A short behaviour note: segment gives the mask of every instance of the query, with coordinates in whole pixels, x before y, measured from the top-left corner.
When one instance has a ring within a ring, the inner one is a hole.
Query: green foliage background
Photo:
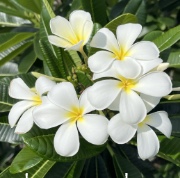
[[[40,129],[34,125],[30,132],[21,136],[14,134],[14,129],[10,128],[7,118],[9,111],[16,100],[9,97],[8,92],[9,83],[14,78],[21,77],[29,87],[34,87],[35,79],[42,74],[48,75],[55,81],[67,80],[73,83],[78,91],[80,92],[93,83],[89,69],[84,65],[80,54],[74,51],[66,51],[49,43],[47,36],[51,33],[49,23],[50,19],[57,15],[60,15],[68,18],[69,14],[74,10],[82,9],[91,13],[92,18],[94,25],[92,36],[102,27],[106,27],[115,32],[118,25],[128,23],[139,23],[143,26],[143,30],[138,40],[146,40],[153,41],[157,46],[161,52],[160,57],[166,62],[170,62],[170,67],[165,71],[171,76],[174,87],[180,86],[180,0],[72,0],[1,0],[0,1],[0,107],[0,178],[23,178],[27,172],[30,178],[90,178],[122,178],[127,172],[129,178],[180,178],[180,96],[178,92],[174,92],[169,96],[162,99],[160,103],[154,110],[164,110],[168,112],[173,126],[172,137],[168,139],[157,132],[161,145],[160,151],[154,160],[148,160],[144,161],[138,158],[136,144],[136,138],[127,144],[121,145],[117,145],[109,140],[106,144],[99,146],[95,146],[86,142],[82,137],[80,151],[75,156],[67,158],[57,155],[53,147],[53,138],[57,128],[46,130]],[[98,50],[90,47],[88,42],[85,50],[89,57]],[[107,110],[106,114],[110,117],[114,114]]]

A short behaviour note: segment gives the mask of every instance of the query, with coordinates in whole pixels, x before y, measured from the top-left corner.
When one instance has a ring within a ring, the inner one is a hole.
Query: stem
[[[87,66],[88,66],[87,63],[88,57],[84,51],[82,46],[79,51],[82,55],[84,59],[84,61],[86,65]]]
[[[107,144],[107,148],[111,156],[115,155],[114,154],[114,151],[113,150],[109,144]]]

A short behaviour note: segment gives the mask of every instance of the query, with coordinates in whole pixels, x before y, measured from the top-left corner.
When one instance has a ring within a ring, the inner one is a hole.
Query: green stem
[[[114,156],[114,152],[110,145],[108,144],[107,143],[107,148],[111,156]]]
[[[84,53],[83,46],[79,51],[82,55],[84,59],[84,61],[86,65],[87,67],[88,65],[87,63],[88,57],[85,52]]]

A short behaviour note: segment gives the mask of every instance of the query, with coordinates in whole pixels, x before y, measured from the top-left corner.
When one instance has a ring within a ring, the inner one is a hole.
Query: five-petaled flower
[[[107,129],[108,123],[108,119],[102,115],[94,114],[86,114],[95,110],[90,104],[87,98],[87,89],[83,92],[78,100],[75,89],[71,83],[67,82],[62,82],[53,87],[49,93],[48,92],[48,97],[50,101],[43,104],[41,106],[34,110],[33,115],[34,113],[35,123],[41,128],[48,129],[56,126],[61,125],[55,135],[54,142],[54,146],[56,151],[59,155],[66,156],[73,156],[78,152],[80,143],[79,142],[79,137],[78,130],[85,139],[89,142],[96,145],[100,145],[105,143],[108,137]]]
[[[143,68],[149,67],[149,64],[152,65],[158,61],[159,51],[155,44],[149,41],[143,41],[133,44],[136,39],[140,33],[142,28],[140,24],[134,24],[128,23],[130,24],[119,25],[116,30],[117,40],[113,33],[109,29],[105,28],[100,29],[95,35],[92,40],[90,46],[103,49],[106,51],[98,51],[93,55],[89,57],[88,62],[89,67],[93,73],[98,73],[103,72],[110,68],[113,65],[118,69],[122,76],[129,78],[137,78],[143,72]]]
[[[172,129],[172,125],[170,121],[166,112],[164,111],[160,111],[158,112],[152,113],[146,116],[142,122],[133,125],[127,124],[127,123],[123,121],[121,113],[120,113],[116,115],[112,118],[111,119],[108,126],[108,132],[113,141],[119,144],[123,144],[126,143],[132,139],[136,132],[137,130],[137,143],[138,153],[141,159],[148,159],[153,157],[158,153],[159,149],[159,143],[158,138],[155,133],[149,126],[153,127],[161,132],[167,137],[169,138],[171,134]]]
[[[33,124],[33,110],[38,107],[42,104],[43,100],[42,94],[43,94],[49,91],[56,83],[50,80],[45,77],[40,77],[36,80],[35,87],[32,91],[28,86],[27,86],[21,78],[17,78],[12,80],[10,84],[9,93],[9,95],[13,98],[23,100],[18,102],[11,108],[8,118],[10,126],[13,127],[17,124],[15,131],[15,133],[22,134],[27,132],[32,128]]]
[[[51,43],[59,47],[65,48],[65,50],[74,50],[82,52],[83,51],[83,47],[88,41],[90,37],[93,27],[93,23],[91,19],[91,15],[89,13],[82,10],[76,10],[71,13],[69,17],[69,21],[63,17],[59,16],[57,16],[54,18],[50,20],[50,26],[51,30],[54,35],[49,35],[48,38],[50,42]]]
[[[172,85],[171,81],[169,77],[166,73],[162,72],[151,72],[141,76],[135,79],[129,79],[122,76],[118,73],[120,72],[115,69],[109,71],[107,75],[116,78],[114,79],[108,79],[99,81],[94,84],[88,91],[88,98],[91,104],[98,110],[102,110],[106,108],[113,110],[118,110],[123,117],[123,121],[131,124],[135,124],[139,122],[145,118],[146,112],[156,106],[159,101],[161,97],[165,96],[170,93],[172,89]],[[106,75],[104,72],[104,78]]]

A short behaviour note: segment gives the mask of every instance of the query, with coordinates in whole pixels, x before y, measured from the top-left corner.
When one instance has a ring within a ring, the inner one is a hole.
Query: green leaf
[[[36,60],[37,58],[37,57],[33,48],[29,48],[31,49],[26,50],[23,55],[21,59],[21,61],[19,65],[19,72],[22,73],[27,73]]]
[[[25,174],[27,174],[29,178],[43,178],[55,163],[54,161],[44,160],[40,162],[40,163],[35,166],[31,168],[27,171],[20,173],[15,174],[11,174],[9,170],[10,169],[9,167],[4,170],[4,171],[0,173],[0,178],[25,178]]]
[[[180,146],[180,138],[176,138],[172,137],[169,139],[168,139],[164,137],[164,140],[163,138],[160,145],[160,149],[158,155],[158,156],[162,157],[162,158],[167,160],[177,165],[178,166],[180,166],[180,154],[179,150]]]
[[[9,124],[8,123],[8,118],[6,117],[1,117],[0,120],[0,141],[2,142],[6,142],[16,144],[22,143],[22,140],[20,136],[19,135],[14,133],[15,129],[16,128],[11,128]]]
[[[10,32],[12,33],[7,33],[1,34],[0,42],[1,44],[0,48],[0,52],[1,52],[8,49],[9,48],[29,38],[33,36],[34,34],[35,33],[25,32],[18,33],[14,32]]]
[[[169,30],[154,40],[153,41],[157,46],[161,52],[170,47],[177,42],[180,38],[180,25],[178,26],[173,28]]]
[[[85,0],[87,1],[81,0],[82,5],[84,10],[90,13],[93,21],[94,22],[101,24],[103,27],[107,22],[106,7],[106,1],[104,0]]]
[[[26,147],[22,149],[14,159],[12,163],[11,164],[10,169],[9,169],[12,174],[13,174],[17,173],[22,172],[31,168],[35,166],[43,160],[43,159],[44,158],[40,157],[30,149],[27,147]]]
[[[25,143],[33,150],[39,155],[45,158],[46,159],[57,161],[67,162],[68,161],[75,161],[84,159],[89,158],[98,154],[104,150],[106,146],[106,144],[101,145],[99,146],[93,145],[84,140],[85,139],[80,138],[80,147],[79,152],[75,155],[71,157],[64,157],[59,155],[55,152],[54,147],[53,141],[57,127],[55,130],[55,128],[47,130],[40,129],[36,126],[34,124],[34,127],[27,133],[23,135],[22,136]]]
[[[136,23],[137,21],[136,16],[126,13],[128,14],[124,14],[120,16],[119,16],[110,22],[106,25],[105,24],[105,28],[107,28],[111,30],[114,34],[116,34],[116,30],[118,26],[123,24],[130,23]]]
[[[154,31],[150,32],[144,36],[143,40],[146,41],[153,41],[154,40],[163,34],[163,32],[161,31]]]
[[[0,66],[4,65],[5,63],[11,60],[21,53],[31,45],[32,43],[31,41],[27,42],[24,41],[20,43],[12,47],[11,47],[8,49],[0,53]]]
[[[86,88],[92,85],[93,83],[90,78],[90,76],[87,76],[87,74],[81,71],[76,71],[76,73],[79,83],[80,83]]]
[[[168,58],[168,61],[167,62],[171,65],[168,67],[180,68],[180,52],[178,51],[176,52],[171,52]]]
[[[31,23],[30,21],[19,17],[16,17],[11,15],[5,14],[7,13],[0,12],[0,24],[1,26],[12,27],[26,26]],[[13,15],[18,14],[18,12],[17,12]],[[0,7],[1,9],[1,5]]]
[[[0,77],[11,76],[17,75],[18,71],[18,65],[14,63],[10,62],[9,62],[7,63],[6,63],[2,66],[0,68]]]
[[[170,116],[170,120],[172,124],[172,131],[171,135],[173,136],[180,137],[180,115],[177,116],[171,117]]]

